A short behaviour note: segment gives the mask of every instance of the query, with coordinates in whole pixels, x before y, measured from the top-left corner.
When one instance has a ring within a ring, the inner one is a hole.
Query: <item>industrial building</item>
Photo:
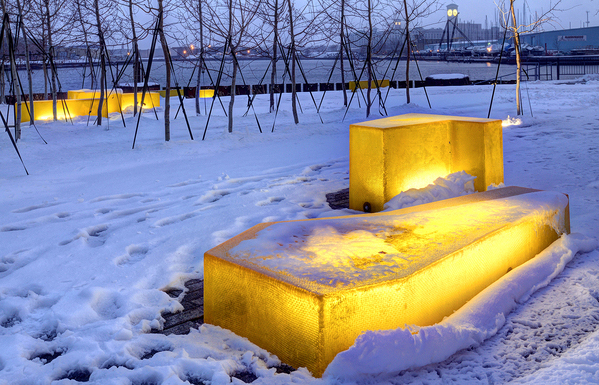
[[[526,43],[533,46],[539,46],[544,48],[548,51],[559,51],[565,53],[579,54],[588,53],[596,53],[593,51],[599,51],[599,27],[588,27],[584,28],[579,28],[529,33],[520,35],[521,43]]]

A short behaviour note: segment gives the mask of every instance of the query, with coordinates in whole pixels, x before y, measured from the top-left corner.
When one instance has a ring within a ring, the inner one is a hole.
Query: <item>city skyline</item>
[[[488,0],[482,2],[479,0],[460,0],[456,1],[445,1],[439,10],[422,21],[422,26],[426,28],[442,28],[446,20],[445,11],[448,4],[457,4],[459,12],[459,22],[472,22],[481,24],[484,29],[486,20],[489,27],[495,24],[495,17],[498,8],[494,1]],[[577,1],[562,1],[556,8],[553,21],[544,24],[543,29],[550,30],[576,28],[599,25],[599,5],[590,0],[579,0]],[[527,0],[525,14],[527,20],[536,13],[547,12],[556,1],[545,0]],[[517,18],[522,18],[522,11],[524,7],[524,1],[518,0],[515,3],[517,14]],[[587,10],[588,12],[588,25],[587,22]]]

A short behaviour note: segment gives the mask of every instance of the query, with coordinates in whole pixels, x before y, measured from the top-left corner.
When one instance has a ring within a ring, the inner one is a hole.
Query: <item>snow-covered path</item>
[[[265,368],[278,362],[266,352],[229,332],[207,325],[187,336],[164,336],[144,333],[161,325],[160,311],[180,309],[180,304],[160,290],[181,286],[186,279],[202,277],[203,252],[259,222],[343,215],[327,206],[324,194],[348,187],[348,123],[364,120],[364,111],[353,107],[345,122],[340,122],[344,112],[333,92],[325,100],[322,125],[306,98],[300,126],[293,125],[288,111],[280,112],[275,133],[258,134],[254,117],[236,118],[238,132],[223,135],[225,119],[215,117],[205,141],[190,141],[182,118],[174,122],[172,142],[163,143],[161,129],[151,113],[144,116],[135,150],[131,150],[135,119],[127,117],[127,128],[122,127],[119,116],[110,122],[110,129],[87,127],[84,120],[72,124],[52,123],[38,125],[49,144],[44,146],[33,130],[26,131],[18,145],[32,176],[25,176],[5,135],[0,140],[0,384],[48,384],[58,379],[81,378],[97,384],[225,383],[237,372],[250,371],[259,377],[255,383],[336,382],[332,377],[314,381],[305,370],[279,375]],[[575,257],[560,276],[509,315],[499,332],[480,346],[458,353],[445,362],[401,373],[359,379],[367,382],[408,383],[541,381],[558,368],[563,381],[598,381],[599,357],[591,352],[599,345],[599,251],[595,251]],[[576,84],[532,83],[528,85],[534,115],[515,120],[504,128],[505,184],[564,192],[570,195],[572,231],[599,238],[599,127],[597,81]],[[421,112],[486,117],[491,87],[428,88],[434,110],[428,110],[422,89],[413,90],[415,105],[405,106],[402,91],[392,91],[390,114]],[[500,86],[491,116],[506,121],[513,110],[513,86]],[[206,118],[190,117],[195,136],[199,138]],[[271,127],[272,115],[258,111],[264,128]]]

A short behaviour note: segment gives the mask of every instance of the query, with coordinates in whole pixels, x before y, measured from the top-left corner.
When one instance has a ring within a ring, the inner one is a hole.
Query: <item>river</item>
[[[423,79],[430,75],[441,74],[463,74],[469,76],[470,80],[477,80],[481,81],[495,78],[498,64],[489,62],[464,63],[440,61],[410,61],[410,79],[417,80]],[[333,71],[334,60],[321,59],[317,60],[301,60],[302,67],[308,83],[341,82],[341,75],[338,62]],[[237,79],[237,84],[268,84],[270,80],[269,60],[240,60],[240,72]],[[57,68],[57,75],[61,91],[85,88],[90,88],[91,80],[89,68],[81,67],[73,68]],[[378,79],[405,80],[406,61],[398,61],[382,60],[375,66]],[[175,61],[172,85],[176,82],[181,86],[195,86],[197,73],[194,69],[196,63],[189,61]],[[152,65],[150,76],[150,82],[165,86],[165,62],[155,61]],[[202,85],[211,85],[210,75],[215,83],[221,61],[207,60],[208,71],[202,71]],[[116,80],[117,73],[124,72],[118,83],[125,83],[132,82],[133,68],[129,66],[122,71],[122,65],[112,67],[114,75],[109,74],[109,87],[113,84],[113,76]],[[33,93],[44,92],[44,78],[42,70],[34,70],[33,75]],[[502,64],[499,73],[500,78],[504,80],[515,80],[515,66]],[[231,85],[231,61],[227,61],[224,66],[223,75],[220,85]],[[289,82],[288,74],[283,80],[284,63],[280,60],[277,66],[277,83]],[[345,76],[346,81],[354,80],[349,62],[345,61]],[[27,78],[25,71],[18,71],[25,90]],[[301,73],[297,69],[297,83],[305,83]],[[358,67],[355,72],[359,75],[362,69]],[[362,74],[362,80],[367,79]]]

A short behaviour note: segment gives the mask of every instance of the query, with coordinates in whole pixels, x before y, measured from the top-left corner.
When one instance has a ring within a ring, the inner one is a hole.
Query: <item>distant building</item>
[[[566,53],[581,51],[585,49],[595,49],[599,48],[599,27],[588,27],[586,28],[580,28],[540,32],[524,34],[520,35],[521,43],[526,43],[533,46],[539,46],[549,51],[560,51]]]

